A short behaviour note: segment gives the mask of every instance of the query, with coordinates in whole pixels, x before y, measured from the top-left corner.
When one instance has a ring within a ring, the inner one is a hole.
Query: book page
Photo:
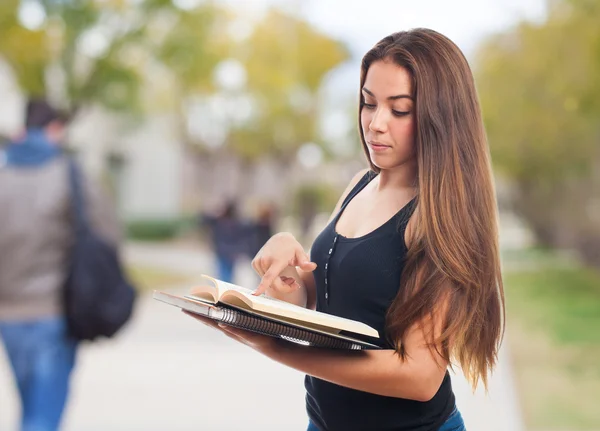
[[[253,309],[269,314],[280,315],[296,320],[310,322],[319,325],[325,326],[336,329],[349,331],[373,337],[379,338],[378,332],[374,329],[363,323],[324,313],[308,309],[283,301],[274,298],[263,296],[258,297],[254,297]]]
[[[300,322],[308,322],[314,325],[328,327],[338,331],[343,330],[379,338],[378,332],[374,329],[363,323],[304,308],[284,301],[263,295],[259,296],[252,295],[253,291],[249,289],[219,280],[213,279],[217,286],[220,300],[225,303],[230,302],[237,306],[241,306],[238,300],[227,299],[227,293],[234,296],[240,297],[251,308],[266,314],[285,317],[291,320],[296,320]]]
[[[252,294],[253,290],[244,287],[229,283],[206,276],[202,276],[211,279],[215,283],[218,293],[218,298],[221,298],[225,292],[230,291],[234,291],[242,293],[243,295],[251,299],[258,298]]]
[[[218,298],[220,297],[219,286],[219,282],[215,279],[211,277],[203,275],[201,278],[201,284],[196,287],[190,288],[190,296],[195,297],[203,301],[214,304],[218,302]]]

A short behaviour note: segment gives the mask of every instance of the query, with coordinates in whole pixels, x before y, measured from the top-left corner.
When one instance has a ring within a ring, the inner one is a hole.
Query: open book
[[[332,348],[351,349],[378,348],[380,343],[378,332],[364,323],[308,309],[266,296],[253,296],[252,290],[203,275],[199,286],[192,289],[189,295],[181,296],[175,295],[165,292],[155,291],[153,297],[158,300],[174,305],[191,312],[209,317],[237,327],[309,345]]]

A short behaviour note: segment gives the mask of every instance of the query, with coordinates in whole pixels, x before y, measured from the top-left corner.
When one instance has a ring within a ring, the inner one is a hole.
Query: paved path
[[[69,431],[180,431],[305,430],[307,420],[304,408],[303,375],[269,360],[184,316],[174,308],[159,303],[146,296],[141,298],[134,320],[117,339],[83,347],[73,382],[72,401],[67,412],[64,430]],[[523,431],[513,386],[509,360],[504,349],[497,373],[493,376],[487,397],[480,389],[474,396],[462,376],[455,376],[453,381],[459,407],[462,411],[469,431]],[[195,274],[205,272],[212,273],[212,264],[206,253],[196,249],[167,249],[153,246],[131,245],[126,250],[126,257],[133,261]],[[10,377],[4,355],[0,353],[0,430],[15,431],[17,419],[15,393],[11,386],[5,383]],[[252,274],[247,265],[237,276],[239,282],[251,280]]]

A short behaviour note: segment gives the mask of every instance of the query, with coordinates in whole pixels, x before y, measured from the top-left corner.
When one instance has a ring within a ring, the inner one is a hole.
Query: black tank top
[[[336,233],[335,227],[340,216],[350,201],[377,175],[373,172],[368,172],[349,193],[339,212],[314,241],[311,251],[311,260],[318,265],[314,273],[317,296],[317,310],[323,312],[363,322],[379,331],[381,339],[385,340],[385,314],[398,292],[407,249],[404,240],[405,228],[417,202],[413,199],[387,222],[372,232],[358,238],[346,238]],[[447,373],[436,395],[429,401],[425,402],[377,395],[344,387],[310,376],[305,378],[307,413],[312,422],[322,431],[437,431],[451,413],[455,402],[449,374]],[[383,347],[391,349],[391,345],[385,342]]]

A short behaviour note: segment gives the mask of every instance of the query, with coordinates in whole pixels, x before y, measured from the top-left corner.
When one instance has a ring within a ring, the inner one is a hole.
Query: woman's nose
[[[383,111],[379,109],[374,112],[369,125],[369,129],[374,132],[384,133],[387,129],[387,120],[385,112],[381,112]]]

